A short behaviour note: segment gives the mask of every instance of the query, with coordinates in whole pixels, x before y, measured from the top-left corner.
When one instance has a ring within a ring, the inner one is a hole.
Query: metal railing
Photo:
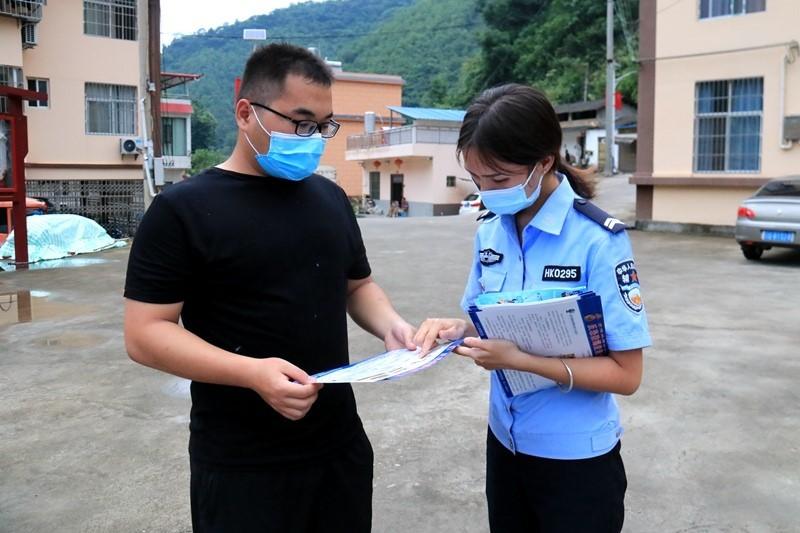
[[[141,179],[132,180],[122,179],[106,179],[104,180],[26,180],[26,191],[28,196],[45,198],[53,205],[51,213],[76,214],[95,220],[114,238],[133,236],[144,213],[144,185]]]
[[[34,22],[42,21],[42,7],[45,0],[0,0],[0,15],[7,15],[27,21]]]
[[[428,126],[405,126],[361,135],[350,136],[347,140],[347,150],[360,150],[388,146],[419,143],[426,144],[457,144],[459,129],[455,128],[432,127]]]

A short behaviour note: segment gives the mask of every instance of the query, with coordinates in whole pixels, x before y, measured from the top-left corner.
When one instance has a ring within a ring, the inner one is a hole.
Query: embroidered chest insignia
[[[491,248],[487,248],[479,251],[479,258],[481,265],[488,266],[501,262],[503,258],[503,254],[495,251]]]

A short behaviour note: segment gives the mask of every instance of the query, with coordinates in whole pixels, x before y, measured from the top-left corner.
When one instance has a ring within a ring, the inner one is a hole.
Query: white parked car
[[[459,214],[477,213],[485,208],[482,203],[481,198],[480,192],[475,192],[468,195],[461,203],[459,210]]]

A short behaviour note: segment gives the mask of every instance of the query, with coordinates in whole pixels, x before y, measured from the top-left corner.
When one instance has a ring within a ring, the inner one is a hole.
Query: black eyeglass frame
[[[250,101],[251,105],[267,110],[291,122],[295,125],[295,134],[302,137],[310,137],[319,131],[319,132],[323,138],[330,138],[334,137],[341,127],[341,124],[332,119],[329,120],[321,124],[315,121],[307,119],[303,120],[296,120],[265,105],[256,102]],[[303,133],[299,132],[301,125],[308,125],[313,123],[314,127],[310,132]],[[323,133],[323,125],[329,125],[334,127],[333,133],[327,135]]]

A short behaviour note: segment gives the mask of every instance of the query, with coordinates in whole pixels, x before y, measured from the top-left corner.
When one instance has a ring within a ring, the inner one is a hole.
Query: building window
[[[5,65],[0,65],[0,86],[6,86],[18,88],[24,88],[24,81],[22,69],[18,67]],[[7,101],[5,96],[0,96],[0,113],[7,113]]]
[[[44,93],[48,95],[48,100],[34,100],[28,101],[28,107],[34,107],[45,108],[49,107],[49,80],[44,79],[27,78],[27,84],[28,90],[38,92]]]
[[[85,83],[86,111],[86,134],[109,134],[113,135],[134,134],[136,130],[135,110],[136,106],[136,87],[93,83]]]
[[[583,111],[579,111],[573,112],[571,116],[572,120],[580,120],[597,118],[597,110],[587,110]]]
[[[136,0],[84,0],[83,4],[84,10],[84,34],[102,36],[133,41],[137,40],[137,13]]]
[[[168,156],[187,156],[187,119],[176,117],[162,117],[162,147],[163,155]]]
[[[446,176],[446,186],[449,187],[455,187],[456,183],[456,176]]]
[[[13,185],[12,167],[13,163],[13,158],[11,132],[11,124],[10,120],[0,119],[0,188],[10,189]],[[1,218],[4,212],[0,212]]]
[[[0,85],[18,88],[23,88],[24,85],[22,69],[18,67],[5,65],[0,65]]]
[[[763,78],[748,78],[744,79],[703,82],[696,83],[695,135],[694,142],[694,169],[698,172],[727,172],[756,171],[760,170],[761,127],[763,104]]]
[[[740,15],[749,13],[765,11],[766,7],[766,0],[700,0],[700,19],[734,15]]]
[[[380,199],[380,172],[369,172],[369,185],[370,197],[374,200]]]

